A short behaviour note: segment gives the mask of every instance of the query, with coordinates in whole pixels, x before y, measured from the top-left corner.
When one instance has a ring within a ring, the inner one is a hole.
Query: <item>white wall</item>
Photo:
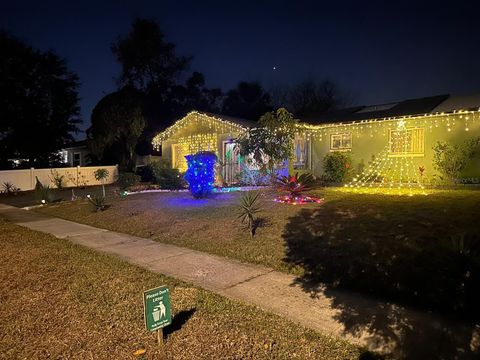
[[[98,169],[107,169],[110,175],[105,179],[104,184],[112,184],[118,177],[118,166],[90,166],[88,167],[76,167],[56,168],[38,169],[6,170],[0,171],[0,189],[2,188],[4,183],[7,182],[11,183],[22,191],[33,190],[35,187],[37,177],[42,184],[55,187],[55,183],[53,181],[53,173],[57,171],[59,175],[63,175],[63,187],[70,187],[100,185],[102,182],[95,180],[94,172]]]

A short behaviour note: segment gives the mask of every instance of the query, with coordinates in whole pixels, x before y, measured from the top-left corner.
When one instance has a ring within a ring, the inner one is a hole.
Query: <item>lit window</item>
[[[424,129],[420,128],[410,128],[408,129],[391,130],[389,142],[390,146],[390,156],[416,155],[424,155]]]
[[[310,141],[305,139],[305,138],[297,135],[294,140],[294,161],[293,166],[295,170],[305,170],[310,168],[309,164],[310,160]]]
[[[342,151],[351,150],[352,148],[352,137],[351,133],[344,133],[340,134],[332,134],[331,136],[330,149],[334,151]]]

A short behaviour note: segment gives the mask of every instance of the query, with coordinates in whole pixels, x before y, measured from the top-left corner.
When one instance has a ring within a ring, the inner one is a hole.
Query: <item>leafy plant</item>
[[[297,121],[294,119],[293,115],[283,108],[281,108],[276,111],[267,113],[262,116],[259,121],[260,126],[250,130],[239,137],[236,141],[237,147],[240,155],[245,157],[248,163],[258,167],[264,173],[272,173],[276,166],[283,163],[293,155],[293,141],[297,130],[296,125]]]
[[[346,181],[351,169],[351,159],[349,153],[339,152],[330,152],[325,155],[323,159],[323,167],[326,179],[327,180],[334,183],[341,183]]]
[[[433,148],[434,153],[433,158],[433,164],[435,169],[447,177],[451,182],[455,182],[459,177],[461,173],[480,145],[480,138],[473,138],[465,141],[461,144],[453,144],[446,142],[438,142]]]
[[[156,183],[163,189],[177,190],[180,189],[185,188],[186,184],[183,178],[178,169],[172,168],[168,162],[164,160],[155,161],[146,166],[150,168]]]
[[[126,190],[131,186],[137,185],[140,181],[140,176],[130,172],[123,172],[125,173],[120,173],[118,178],[117,183],[120,188],[120,190]]]
[[[101,169],[97,169],[94,173],[95,178],[97,181],[101,181],[102,187],[103,197],[105,197],[105,187],[104,183],[106,178],[109,176],[109,172],[108,170],[104,168],[99,168]]]
[[[10,194],[14,194],[18,193],[19,189],[16,187],[15,187],[13,183],[6,181],[7,182],[3,182],[2,187],[3,187],[3,191],[2,192],[8,195]]]
[[[52,188],[48,185],[43,185],[39,180],[37,176],[36,179],[35,192],[35,196],[38,202],[43,203],[50,203],[54,201],[54,194]]]
[[[257,191],[249,191],[242,194],[240,201],[240,213],[238,217],[246,225],[250,232],[251,237],[253,237],[255,233],[256,228],[258,224],[258,220],[256,216],[261,210],[261,207],[259,203],[259,199],[260,193]]]
[[[278,177],[275,184],[277,189],[283,192],[289,193],[290,197],[293,199],[302,195],[303,192],[310,190],[314,183],[314,177],[309,173],[304,173],[299,176],[298,172],[294,175],[284,176]]]
[[[106,206],[105,201],[105,196],[97,195],[87,195],[87,198],[90,203],[94,206],[96,212],[102,211],[105,210]]]
[[[50,174],[51,172],[51,176],[50,178],[51,180],[55,185],[57,189],[63,189],[64,185],[64,181],[65,175],[61,175],[56,169],[51,169]]]

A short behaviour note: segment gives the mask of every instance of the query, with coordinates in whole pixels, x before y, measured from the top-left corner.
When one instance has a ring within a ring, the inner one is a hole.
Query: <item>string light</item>
[[[188,182],[190,191],[195,198],[201,198],[207,196],[213,192],[213,188],[215,176],[215,165],[218,157],[212,152],[200,152],[193,155],[189,155],[185,156],[188,166],[185,176],[185,180]]]
[[[179,120],[162,132],[158,134],[153,138],[152,143],[155,149],[159,150],[162,144],[162,142],[174,135],[176,133],[193,125],[203,128],[210,132],[229,134],[247,131],[248,127],[213,115],[209,115],[196,111],[192,111],[183,118]]]

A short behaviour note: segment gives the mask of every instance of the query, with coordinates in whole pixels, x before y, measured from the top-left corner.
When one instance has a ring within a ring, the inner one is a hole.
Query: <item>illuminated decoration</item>
[[[215,165],[218,157],[212,152],[197,152],[199,153],[185,156],[188,167],[185,178],[189,185],[189,190],[195,198],[202,198],[207,196],[212,193],[214,189],[215,169]]]
[[[426,194],[422,182],[424,167],[417,167],[413,161],[415,153],[412,149],[415,144],[414,132],[407,128],[405,119],[397,122],[397,128],[391,131],[388,144],[385,150],[376,158],[375,158],[363,172],[349,183],[345,185],[345,189],[351,189],[357,192],[377,192],[389,194],[403,194],[412,195],[416,193]]]
[[[314,182],[314,179],[312,175],[308,173],[301,174],[300,177],[297,172],[295,175],[281,176],[277,178],[276,183],[276,188],[281,191],[289,193],[289,195],[279,196],[273,199],[277,202],[290,204],[292,205],[312,203],[320,203],[324,200],[311,196],[303,195],[303,192],[310,190]]]
[[[200,126],[209,130],[211,136],[213,132],[218,133],[233,135],[235,133],[247,131],[247,127],[231,121],[208,114],[204,114],[196,111],[192,111],[183,118],[179,120],[162,132],[158,134],[153,138],[152,143],[155,149],[159,150],[163,141],[173,136],[177,132],[192,126]]]
[[[468,132],[472,128],[472,124],[478,124],[480,121],[480,112],[477,108],[476,110],[457,110],[450,112],[427,113],[422,115],[418,115],[378,118],[344,123],[330,123],[314,125],[302,123],[297,125],[299,129],[308,140],[314,138],[321,141],[323,140],[328,141],[331,134],[351,133],[354,138],[358,138],[364,136],[369,136],[373,138],[377,135],[388,135],[390,131],[396,129],[399,121],[403,121],[410,127],[420,127],[431,133],[442,126],[449,132],[456,129],[461,129]]]
[[[274,199],[275,202],[291,204],[292,205],[301,205],[311,203],[321,203],[325,200],[322,198],[318,198],[316,197],[303,195],[292,197],[288,195],[283,195],[285,196],[279,196],[275,198]]]
[[[181,172],[185,172],[187,169],[186,155],[194,154],[203,151],[214,152],[218,155],[216,151],[217,147],[217,135],[213,133],[207,134],[196,134],[188,136],[178,138],[178,143],[173,145],[172,150],[173,163],[173,167],[178,169]]]

